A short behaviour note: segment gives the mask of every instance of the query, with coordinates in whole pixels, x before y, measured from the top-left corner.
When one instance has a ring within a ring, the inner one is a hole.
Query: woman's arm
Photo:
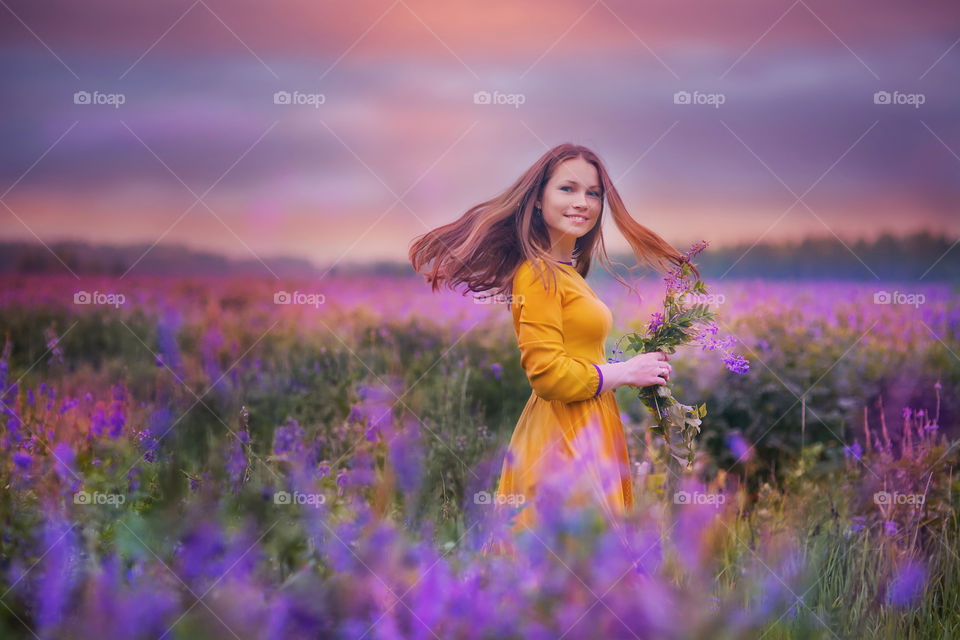
[[[623,362],[595,365],[600,373],[601,380],[600,393],[626,385],[638,387],[667,384],[673,367],[668,363],[669,358],[665,353],[658,351],[639,354]]]
[[[529,263],[524,263],[517,272],[513,284],[513,290],[519,310],[518,343],[521,354],[521,364],[535,393],[546,400],[568,402],[582,401],[598,395],[600,379],[599,365],[594,365],[589,359],[570,355],[565,349],[562,321],[562,306],[560,292],[546,288]]]

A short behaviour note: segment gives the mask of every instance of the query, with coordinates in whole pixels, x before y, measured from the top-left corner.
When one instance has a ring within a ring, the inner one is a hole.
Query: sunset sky
[[[960,4],[939,1],[697,0],[500,1],[466,3],[447,0],[317,1],[178,0],[161,2],[1,0],[0,19],[4,119],[0,120],[0,240],[54,241],[77,238],[97,243],[176,243],[242,258],[290,255],[322,264],[405,257],[411,239],[507,187],[550,146],[567,141],[589,146],[604,160],[633,216],[679,246],[702,237],[718,245],[836,234],[845,239],[924,229],[960,235]],[[474,97],[485,90],[507,104],[478,104]],[[612,225],[606,240],[611,251],[625,246]],[[287,92],[304,104],[275,104],[276,92]],[[702,104],[677,104],[675,94],[685,91]]]

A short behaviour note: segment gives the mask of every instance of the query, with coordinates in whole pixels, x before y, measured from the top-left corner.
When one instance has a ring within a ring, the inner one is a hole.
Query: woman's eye
[[[590,191],[589,194],[595,196],[593,197],[601,198],[600,193],[595,191]],[[567,190],[571,188],[571,187],[566,185],[559,188],[562,190]]]

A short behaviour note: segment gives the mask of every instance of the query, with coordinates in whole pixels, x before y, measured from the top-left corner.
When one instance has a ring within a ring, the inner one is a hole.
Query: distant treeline
[[[811,237],[795,243],[778,244],[766,243],[719,248],[710,247],[694,260],[705,278],[827,279],[917,281],[960,281],[960,239],[922,232],[907,236],[883,235],[872,241],[841,241],[833,237]],[[0,243],[0,274],[68,273],[64,264],[77,274],[120,276],[135,264],[130,274],[198,275],[224,275],[318,277],[324,274],[351,274],[416,276],[408,262],[382,261],[363,264],[345,261],[329,268],[296,258],[232,259],[216,254],[174,245],[96,246],[79,242],[64,242],[45,246],[28,243]],[[635,262],[629,255],[611,255],[612,261],[629,265]]]
[[[923,232],[907,236],[880,235],[875,241],[841,241],[834,237],[811,237],[795,243],[744,245],[719,249],[709,248],[694,260],[704,277],[792,279],[811,279],[832,278],[856,280],[887,280],[960,281],[960,247],[957,238]]]

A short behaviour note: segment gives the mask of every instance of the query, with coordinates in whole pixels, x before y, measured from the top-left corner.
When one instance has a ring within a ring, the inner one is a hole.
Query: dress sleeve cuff
[[[597,397],[600,393],[603,386],[603,375],[598,365],[594,364],[593,366],[596,368],[599,378],[597,390],[593,397]]]

